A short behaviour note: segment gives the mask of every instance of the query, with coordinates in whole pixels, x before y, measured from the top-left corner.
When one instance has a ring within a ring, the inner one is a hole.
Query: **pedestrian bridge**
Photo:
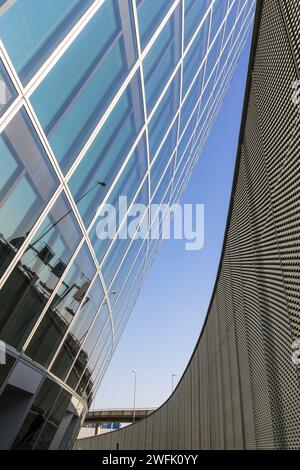
[[[86,416],[84,423],[84,425],[90,424],[111,423],[128,423],[140,420],[148,416],[154,412],[156,408],[138,408],[134,409],[130,408],[128,409],[103,409],[90,411]]]

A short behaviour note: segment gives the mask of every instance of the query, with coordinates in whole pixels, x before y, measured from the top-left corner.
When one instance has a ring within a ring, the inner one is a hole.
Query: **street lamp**
[[[71,208],[62,216],[54,223],[50,225],[46,229],[38,239],[33,242],[35,243],[29,245],[28,249],[31,248],[44,238],[47,233],[49,232],[57,225],[66,217],[72,212],[72,208]],[[98,186],[99,187],[105,188],[106,187],[106,183],[102,181],[97,181],[93,186],[80,197],[76,200],[75,201],[76,204],[82,200],[85,197]]]
[[[174,389],[174,377],[176,377],[176,374],[172,374],[171,377],[172,386],[171,384],[172,393],[173,393]]]
[[[132,372],[134,375],[134,391],[133,408],[133,423],[135,422],[136,406],[136,384],[137,374],[137,370],[132,370]]]

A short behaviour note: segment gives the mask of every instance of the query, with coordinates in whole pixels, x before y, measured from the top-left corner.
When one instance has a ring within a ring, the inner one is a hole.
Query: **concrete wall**
[[[83,439],[74,444],[77,449],[145,449],[195,449],[300,448],[300,412],[299,367],[292,363],[292,342],[300,337],[299,288],[299,255],[300,235],[299,200],[300,108],[292,98],[292,83],[299,78],[300,52],[300,5],[298,0],[266,0],[258,3],[254,40],[248,85],[233,192],[233,197],[219,272],[207,318],[195,351],[183,377],[174,393],[164,405],[149,417],[125,429],[98,437]]]

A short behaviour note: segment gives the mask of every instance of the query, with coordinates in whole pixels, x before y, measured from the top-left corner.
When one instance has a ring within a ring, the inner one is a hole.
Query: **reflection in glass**
[[[99,309],[104,296],[102,285],[99,278],[97,276],[86,296],[80,310],[72,323],[70,329],[55,361],[51,369],[53,373],[63,379],[66,377],[72,364],[76,358],[79,351],[89,331],[89,329]],[[87,360],[83,350],[80,357],[83,362]]]
[[[185,41],[185,47],[187,46],[196,30],[201,21],[205,15],[212,1],[213,0],[185,0],[185,26],[184,31]],[[222,2],[227,4],[226,0],[221,0]]]
[[[146,150],[144,136],[140,141],[123,171],[123,172],[114,189],[108,198],[106,202],[114,207],[116,218],[116,229],[119,228],[125,216],[124,214],[126,210],[125,203],[128,209],[146,173],[147,163]],[[106,239],[99,238],[99,231],[98,224],[103,215],[105,218],[107,214],[104,209],[100,214],[100,217],[96,219],[95,223],[90,233],[90,238],[99,263],[101,262],[112,241],[108,236]],[[135,203],[145,202],[145,197],[147,197],[144,187],[142,188],[136,198]],[[120,213],[119,197],[125,197],[127,198],[122,207]],[[107,230],[106,226],[103,230]]]
[[[204,90],[202,92],[202,96],[199,108],[199,116],[201,116],[203,112],[206,117],[209,108],[208,105],[212,97],[215,82],[216,74],[216,68],[211,75],[209,80],[210,81],[206,82]]]
[[[112,280],[117,270],[120,266],[122,259],[126,252],[129,246],[131,241],[132,243],[129,252],[131,255],[131,252],[136,254],[138,249],[141,245],[142,238],[132,240],[131,237],[127,236],[126,238],[116,238],[110,247],[110,250],[103,263],[103,268],[102,270],[106,286],[109,287]],[[148,207],[148,181],[146,180],[141,189],[135,201],[136,204],[141,204]],[[128,222],[127,226],[129,227],[132,222],[137,230],[139,222],[135,223],[140,214],[133,213],[134,211],[128,214],[127,218]],[[147,213],[146,213],[143,220],[147,222]],[[129,263],[128,267],[131,265]]]
[[[172,190],[174,191],[177,187],[177,185],[179,181],[183,181],[182,174],[184,168],[187,163],[190,152],[192,146],[192,142],[190,142],[187,147],[187,148],[185,152],[181,154],[177,153],[177,166],[175,176],[174,174],[173,186]]]
[[[225,29],[224,42],[225,42],[232,32],[237,16],[239,4],[241,2],[237,1],[233,2],[231,0],[231,8],[228,14],[226,21]]]
[[[18,434],[12,447],[15,450],[31,450],[34,446],[45,424],[47,419],[52,419],[50,414],[52,407],[57,399],[61,388],[58,384],[48,379],[46,379],[37,395],[25,420]]]
[[[96,269],[86,244],[84,243],[75,259],[64,278],[60,287],[26,350],[26,354],[39,363],[47,367],[56,352],[69,326],[74,319],[80,307],[84,303],[86,295],[95,273]]]
[[[148,115],[154,105],[171,75],[179,59],[181,51],[181,36],[180,32],[181,18],[180,5],[179,5],[161,32],[143,61],[143,66],[145,82],[145,87]]]
[[[142,108],[141,86],[138,73],[133,78],[110,115],[93,143],[82,160],[69,181],[69,185],[81,215],[86,227],[91,223],[92,219],[120,169],[144,123]],[[105,187],[97,185],[99,181],[105,183]]]
[[[127,290],[136,274],[137,270],[141,268],[144,264],[145,254],[145,250],[142,249],[139,253],[137,257],[134,261],[134,264],[128,267],[128,263],[123,263],[120,268],[118,274],[112,283],[109,291],[110,305],[113,310],[114,320],[116,315],[115,304],[120,304],[120,303],[125,295]],[[147,243],[146,241],[143,243]]]
[[[179,107],[180,79],[180,72],[178,71],[175,76],[167,90],[164,96],[151,119],[149,126],[149,138],[150,158],[153,158],[172,121]]]
[[[92,3],[95,0],[17,0],[19,1],[0,2],[0,37],[6,48],[23,84],[27,83],[30,79],[59,43],[70,30],[76,22]]]
[[[49,447],[54,437],[61,422],[65,416],[69,418],[70,414],[67,409],[69,405],[71,397],[69,393],[62,389],[59,396],[54,405],[51,411],[34,447],[34,450],[48,450]]]
[[[224,19],[226,15],[227,9],[227,3],[229,2],[222,0],[215,0],[212,11],[211,31],[210,34],[210,44],[212,43],[220,27],[222,22]]]
[[[4,272],[22,245],[40,214],[58,186],[58,180],[43,148],[24,109],[22,109],[10,122],[1,134],[0,139],[1,168],[0,175],[0,275]]]
[[[104,263],[102,272],[107,286],[110,286],[111,282],[116,274],[116,276],[116,280],[120,272],[120,266],[122,266],[128,271],[132,264],[141,247],[144,240],[140,239],[136,239],[132,240],[128,237],[126,240],[122,240],[118,239],[114,242],[113,249],[111,250]],[[142,250],[145,255],[145,251],[146,244],[144,243]],[[132,243],[126,255],[126,251],[130,243],[131,241]],[[124,258],[125,253],[126,257]]]
[[[85,372],[84,376],[89,376],[88,368],[86,370],[87,363],[90,364],[90,358],[94,356],[99,347],[105,337],[105,331],[111,331],[111,323],[109,319],[109,313],[107,305],[103,305],[98,313],[96,318],[88,334],[81,350],[73,366],[69,376],[67,380],[67,384],[72,388],[75,389],[83,373]]]
[[[187,125],[183,134],[181,132],[181,136],[180,141],[178,147],[177,157],[176,164],[178,164],[179,163],[188,144],[191,140],[191,137],[195,129],[195,127],[197,119],[198,107],[196,107],[196,108],[191,116],[190,115],[191,119],[189,121],[188,125]],[[189,153],[187,153],[186,156],[188,158]]]
[[[202,63],[202,73],[203,75],[204,62],[203,65],[205,55],[206,55],[208,43],[208,38],[210,19],[210,15],[209,15],[200,29],[193,43],[187,53],[184,59],[183,66],[183,97],[184,97],[192,82],[198,72],[200,66]]]
[[[151,168],[151,189],[154,194],[156,189],[162,175],[167,167],[168,164],[176,145],[177,134],[178,124],[178,119],[176,119],[170,131],[153,164]]]
[[[205,75],[205,82],[207,82],[212,72],[215,68],[219,57],[220,55],[221,47],[223,35],[223,28],[219,33],[208,54],[207,59]]]
[[[203,82],[203,67],[202,70],[191,88],[182,106],[181,112],[180,127],[180,135],[183,132],[190,118],[192,121],[195,116],[192,112],[197,105],[197,102],[201,94]],[[191,114],[193,116],[191,119]]]
[[[1,59],[0,62],[0,117],[7,110],[17,95],[17,93],[8,73],[5,68],[3,63]]]
[[[137,295],[139,291],[140,286],[137,284],[135,285],[134,285],[130,292],[130,295],[127,297],[120,310],[118,318],[116,325],[116,332],[115,330],[116,338],[117,342],[119,338],[128,319],[128,315],[132,309],[135,303]]]
[[[105,2],[43,81],[31,97],[31,101],[58,161],[63,171],[67,171],[99,121],[113,97],[120,87],[136,59],[136,48],[133,28],[128,26],[132,23],[131,1],[127,0]]]
[[[165,201],[166,196],[165,195],[167,189],[171,181],[173,175],[174,161],[174,157],[169,164],[159,184],[158,188],[154,188],[155,192],[156,191],[152,199],[151,203],[154,204],[161,204],[162,201],[167,202],[169,201]]]
[[[169,203],[171,192],[171,187],[170,182],[173,174],[174,160],[172,160],[167,169],[161,181],[157,190],[152,199],[151,204],[151,216],[152,228],[154,235],[156,231],[158,222],[156,218],[161,217],[161,211],[163,211],[163,205]]]
[[[22,346],[59,280],[63,274],[72,255],[81,238],[81,233],[74,216],[64,195],[61,195],[52,208],[15,268],[0,291],[0,338],[18,349]]]
[[[163,18],[173,4],[173,0],[136,0],[137,6],[139,29],[140,38],[141,46],[143,49],[161,22]]]
[[[99,372],[105,363],[105,359],[107,356],[112,354],[112,349],[113,343],[111,327],[110,323],[107,323],[105,329],[100,337],[92,356],[78,386],[77,392],[81,395],[85,396],[89,395],[96,381]]]

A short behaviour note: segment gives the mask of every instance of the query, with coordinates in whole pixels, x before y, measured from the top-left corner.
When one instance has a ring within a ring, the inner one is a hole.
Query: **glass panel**
[[[114,252],[115,248],[113,244],[114,243],[108,235],[107,239],[102,240],[98,235],[99,228],[98,225],[99,221],[96,222],[90,234],[90,238],[97,257],[98,262],[101,263],[106,252],[108,248]],[[142,204],[146,206],[148,205],[148,178],[146,180],[141,188],[134,201],[136,205],[137,204]],[[122,201],[122,207],[119,208],[119,201],[115,202],[112,198],[112,203],[115,207],[117,217],[116,218],[116,227],[119,228],[119,219],[120,217],[118,212],[121,208],[122,215],[121,219],[124,220],[124,217],[129,207],[130,203],[126,205],[126,201]],[[129,226],[132,215],[129,210],[129,212],[126,217],[128,221],[125,221],[123,227],[127,227]],[[115,190],[115,196],[117,200],[120,194]],[[133,181],[132,189],[138,189]],[[122,228],[118,236],[118,238],[122,230]],[[103,215],[105,216],[105,210]],[[107,257],[111,257],[111,253],[110,255]]]
[[[46,379],[37,395],[25,420],[13,444],[12,449],[17,450],[31,450],[33,447],[48,417],[60,391],[60,386],[49,379]]]
[[[3,6],[0,2],[0,36],[23,83],[29,82],[29,80],[70,30],[76,22],[93,2],[93,0],[20,0],[5,2]]]
[[[247,1],[245,0],[243,1],[241,0],[239,4],[238,13],[237,12],[238,19],[237,17],[236,24],[234,30],[232,43],[233,45],[235,41],[241,32],[242,30],[242,26],[247,14]]]
[[[177,163],[179,163],[177,167],[175,176],[174,177],[173,187],[172,189],[173,191],[177,189],[177,185],[180,179],[181,181],[182,179],[182,173],[185,166],[190,156],[190,151],[193,143],[189,143],[186,150],[183,155],[179,154],[178,153],[178,158]]]
[[[194,111],[188,125],[187,126],[184,133],[181,137],[180,142],[178,146],[177,157],[177,164],[179,163],[182,156],[188,144],[195,129],[198,111],[198,106]]]
[[[67,329],[73,320],[84,300],[93,278],[96,269],[85,242],[68,271],[61,285],[36,332],[26,351],[26,355],[30,356],[35,361],[45,366],[49,365],[60,344]]]
[[[155,204],[168,203],[168,194],[170,191],[170,184],[173,174],[174,160],[172,160],[168,167],[156,192],[152,199],[152,204]],[[151,218],[153,214],[151,211]],[[154,210],[154,215],[155,213],[155,208]]]
[[[52,208],[35,236],[6,282],[0,292],[0,326],[1,338],[8,343],[17,348],[22,346],[62,275],[70,259],[82,236],[74,215],[64,195],[61,195]]]
[[[31,100],[40,121],[63,171],[67,171],[104,113],[107,107],[123,82],[129,70],[136,60],[136,49],[132,26],[131,9],[129,0],[106,1],[99,10],[33,94]]]
[[[118,320],[116,327],[115,334],[116,342],[117,342],[121,335],[131,313],[134,307],[139,291],[140,286],[136,285],[131,291],[129,296],[124,303],[120,312]]]
[[[207,57],[207,61],[205,75],[205,83],[206,83],[215,67],[216,64],[220,56],[222,41],[223,34],[224,28],[222,28],[217,37],[211,48]]]
[[[142,50],[156,30],[173,3],[173,0],[137,0],[138,18],[140,38],[141,45]]]
[[[141,183],[146,173],[147,165],[146,149],[144,137],[143,137],[134,152],[123,171],[114,189],[107,200],[107,204],[109,204],[114,208],[116,217],[116,222],[115,226],[117,231],[120,226],[124,218],[126,212],[136,194]],[[93,227],[90,233],[90,238],[99,263],[101,262],[112,241],[110,237],[104,239],[100,238],[99,225],[98,226],[100,219],[107,217],[107,211],[104,207],[99,213],[99,218],[97,218]],[[142,189],[137,196],[135,202],[137,203],[144,202],[144,190]],[[103,229],[102,233],[107,233],[108,229],[106,225]],[[126,197],[127,201],[119,200],[119,197]]]
[[[184,30],[185,42],[185,47],[187,46],[192,37],[208,9],[211,3],[211,0],[185,0],[185,26]],[[226,0],[221,0],[224,1]]]
[[[149,136],[150,158],[153,158],[158,148],[178,109],[179,105],[180,77],[180,73],[178,71],[167,90],[164,96],[156,110],[149,124]]]
[[[0,275],[4,272],[22,245],[37,219],[58,186],[58,181],[46,154],[35,132],[26,112],[22,109],[11,121],[1,134],[0,139],[0,160],[1,164],[0,181]]]
[[[227,0],[215,0],[212,11],[212,19],[210,37],[210,44],[212,43],[215,37],[217,32],[220,27],[222,22],[226,16],[228,3]]]
[[[51,443],[61,422],[63,418],[66,413],[70,415],[67,411],[71,398],[71,395],[64,390],[62,390],[55,404],[48,417],[45,425],[34,447],[34,450],[48,450]]]
[[[208,103],[210,101],[213,90],[216,74],[216,68],[215,70],[212,74],[210,79],[208,83],[207,83],[202,96],[199,111],[199,118],[203,112],[204,110],[204,113],[207,113],[209,108]]]
[[[146,250],[142,249],[134,262],[134,266],[128,267],[127,263],[122,264],[117,276],[111,285],[109,294],[110,298],[110,303],[113,310],[113,315],[115,320],[118,308],[114,309],[115,303],[120,307],[120,305],[126,294],[133,280],[137,273],[137,270],[143,267],[144,262],[145,258],[145,251]],[[129,275],[126,281],[127,274]],[[126,283],[124,285],[125,279]],[[131,269],[130,274],[129,273]]]
[[[198,147],[200,143],[203,138],[204,125],[207,120],[208,114],[208,109],[207,107],[203,113],[203,109],[202,105],[204,105],[208,100],[209,95],[211,92],[212,86],[212,82],[209,82],[207,91],[205,90],[201,103],[201,108],[199,114],[199,119],[196,126],[195,134],[195,138],[193,143],[193,149],[195,148],[194,147]]]
[[[228,37],[229,37],[233,30],[236,19],[237,13],[238,12],[239,0],[230,0],[231,8],[230,12],[229,12],[227,17],[225,29],[224,41],[225,43]]]
[[[4,65],[2,61],[0,59],[0,116],[2,116],[12,103],[16,97],[17,93],[14,86]]]
[[[73,322],[67,336],[53,365],[51,371],[62,379],[66,377],[68,372],[78,353],[83,343],[95,316],[99,309],[104,296],[102,285],[98,276],[93,283],[85,298],[80,310]],[[82,360],[85,360],[82,356]]]
[[[202,88],[203,76],[203,68],[193,85],[189,93],[182,106],[181,112],[180,127],[180,134],[183,132],[191,116],[197,107],[198,107],[197,102],[200,96]]]
[[[127,239],[117,239],[114,244],[110,252],[103,265],[103,269],[102,270],[106,286],[110,286],[112,280],[115,275],[120,267],[121,263],[124,263],[128,271],[133,262],[144,240],[140,239],[131,240],[128,236]],[[131,241],[132,241],[130,248],[125,258],[123,258],[128,248]],[[145,243],[142,249],[143,251],[145,248]]]
[[[111,323],[107,321],[109,317],[109,313],[107,305],[103,305],[103,306],[98,313],[94,323],[78,356],[67,380],[67,384],[72,388],[75,389],[84,371],[87,364],[90,360],[91,354],[95,355],[95,349],[96,351],[100,342],[101,344],[101,340],[105,334],[105,330],[111,330]]]
[[[142,103],[141,90],[139,75],[136,74],[130,84],[122,95],[116,106],[101,129],[94,142],[82,160],[69,181],[69,185],[77,205],[86,227],[88,227],[98,208],[110,187],[127,156],[134,142],[142,127],[143,123]],[[142,157],[139,164],[142,165]]]
[[[107,324],[106,328],[97,345],[97,347],[80,382],[77,392],[82,394],[87,387],[86,393],[89,394],[95,383],[98,376],[99,371],[104,367],[107,356],[112,353],[112,346],[113,342],[111,328],[110,324]]]
[[[225,68],[226,61],[228,65],[230,52],[231,46],[231,39],[230,37],[226,44],[224,48],[224,43],[222,46],[222,52],[219,60],[218,71],[217,70],[218,76],[218,81],[219,79],[219,78],[222,73],[222,70],[224,73],[225,71],[226,66]],[[224,71],[223,71],[223,67],[224,69]],[[228,62],[227,60],[228,58]]]
[[[181,23],[181,19],[180,6],[178,6],[151,48],[143,62],[143,67],[145,82],[145,88],[148,114],[149,114],[154,105],[171,75],[179,59],[181,51],[181,35],[180,31]]]
[[[183,73],[183,95],[184,97],[201,65],[207,51],[208,39],[209,26],[210,16],[208,16],[197,35],[184,60]],[[202,69],[204,65],[203,63]]]
[[[160,151],[151,168],[151,191],[154,193],[161,178],[168,164],[174,149],[175,149],[177,136],[178,120],[176,119]],[[173,157],[174,159],[175,155],[174,153]]]

